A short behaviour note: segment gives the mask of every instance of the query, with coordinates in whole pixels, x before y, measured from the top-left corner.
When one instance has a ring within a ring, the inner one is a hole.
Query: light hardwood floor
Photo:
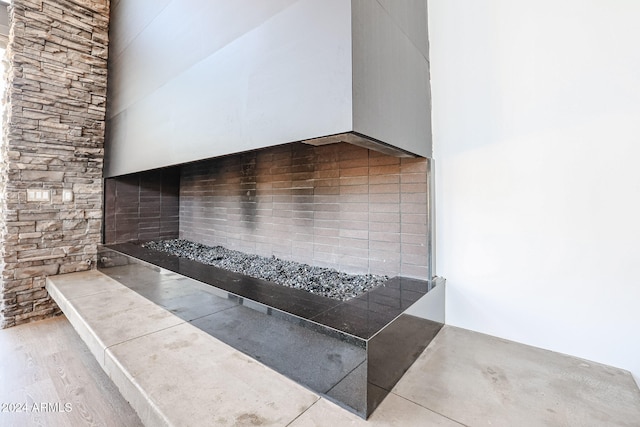
[[[110,427],[127,426],[142,426],[140,420],[130,406],[122,397],[64,316],[1,330],[0,331],[0,426],[106,426]]]

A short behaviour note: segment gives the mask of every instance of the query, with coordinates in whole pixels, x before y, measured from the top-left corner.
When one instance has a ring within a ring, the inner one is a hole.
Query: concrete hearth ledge
[[[319,396],[200,330],[100,272],[90,271],[54,276],[47,279],[47,289],[92,353],[123,395],[130,403],[145,425],[156,426],[191,425],[196,419],[212,425],[287,425],[319,400]]]

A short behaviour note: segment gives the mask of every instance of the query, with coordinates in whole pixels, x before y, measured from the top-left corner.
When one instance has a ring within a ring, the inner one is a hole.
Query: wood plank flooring
[[[91,426],[126,427],[142,425],[136,414],[101,368],[65,317],[51,319],[0,330],[0,426],[69,426],[74,427]]]

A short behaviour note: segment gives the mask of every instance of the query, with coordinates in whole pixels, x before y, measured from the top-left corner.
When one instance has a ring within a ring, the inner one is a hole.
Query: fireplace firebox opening
[[[429,280],[428,245],[428,176],[429,160],[425,158],[401,158],[345,143],[317,146],[295,143],[161,169],[106,179],[104,240],[106,244],[179,238],[211,246],[219,246],[252,254],[336,269],[347,273],[410,277]]]

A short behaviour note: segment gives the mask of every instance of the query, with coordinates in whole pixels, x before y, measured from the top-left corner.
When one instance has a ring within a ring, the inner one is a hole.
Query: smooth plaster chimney
[[[105,176],[111,177],[299,141],[317,145],[342,141],[398,156],[431,156],[430,98],[427,23],[427,2],[423,0],[233,0],[221,1],[119,0],[113,4],[110,55],[108,121]]]

